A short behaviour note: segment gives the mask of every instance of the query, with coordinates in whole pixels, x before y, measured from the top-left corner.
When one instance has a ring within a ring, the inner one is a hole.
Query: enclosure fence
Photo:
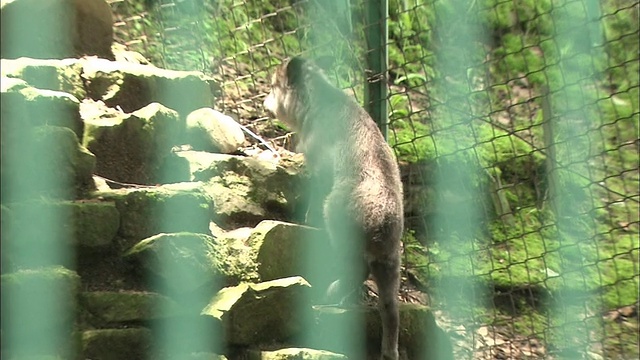
[[[632,358],[637,356],[638,338],[639,225],[638,156],[639,144],[638,1],[538,1],[492,0],[470,1],[388,0],[388,15],[372,22],[367,1],[163,1],[112,1],[117,39],[161,67],[204,71],[216,77],[223,89],[216,105],[279,146],[287,137],[261,109],[271,69],[284,58],[300,54],[316,58],[328,56],[335,60],[328,75],[371,109],[388,109],[388,140],[393,146],[403,171],[407,233],[404,239],[404,276],[430,296],[431,305],[456,343],[457,358]],[[388,71],[382,74],[367,67],[365,59],[380,48],[367,34],[371,26],[387,30]],[[384,103],[371,104],[364,83],[382,82],[388,90]]]
[[[283,59],[300,54],[317,59],[330,59],[327,75],[379,119],[402,169],[406,221],[404,238],[401,301],[428,304],[453,343],[454,359],[638,359],[639,351],[640,260],[640,77],[639,20],[640,2],[632,0],[379,0],[268,0],[108,0],[114,15],[115,41],[143,54],[152,64],[166,69],[203,71],[215,80],[220,89],[214,105],[272,144],[291,151],[290,134],[262,109],[271,72]],[[68,215],[32,204],[19,209],[15,216],[41,220],[42,228],[2,234],[27,242]],[[3,201],[19,198],[28,185],[38,187],[40,179],[29,185],[19,178],[34,166],[46,167],[46,158],[34,165],[8,155],[5,159],[17,175],[9,185],[14,191],[3,195]],[[23,255],[35,264],[67,261],[57,245],[67,234],[59,233],[47,247]],[[67,293],[34,283],[40,294],[53,294],[55,306],[67,303]],[[45,328],[41,346],[58,347],[60,339],[48,335],[60,330]],[[46,311],[14,315],[12,319],[33,318],[46,324]],[[48,139],[37,149],[17,149],[27,153],[55,146]],[[10,304],[38,302],[16,295]],[[212,329],[193,328],[194,338]],[[165,333],[165,350],[171,346],[172,334]],[[40,334],[17,334],[25,339]],[[17,346],[26,349],[33,345],[26,342]]]

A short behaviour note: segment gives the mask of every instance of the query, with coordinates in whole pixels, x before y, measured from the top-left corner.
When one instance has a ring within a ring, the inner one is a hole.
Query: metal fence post
[[[388,0],[373,0],[365,2],[365,35],[367,44],[366,57],[366,76],[364,100],[365,108],[377,124],[386,140],[387,137],[387,127],[388,107],[386,102],[388,91],[386,82],[388,65],[388,50],[387,46],[388,32],[387,20],[388,16]]]

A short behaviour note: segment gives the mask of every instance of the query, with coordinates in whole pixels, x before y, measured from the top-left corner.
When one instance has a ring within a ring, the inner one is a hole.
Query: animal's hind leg
[[[384,261],[372,261],[369,265],[371,273],[378,287],[379,297],[379,310],[381,318],[382,328],[381,360],[398,360],[399,355],[398,350],[399,325],[398,294],[400,279],[399,258],[391,258]]]
[[[328,300],[344,303],[350,295],[355,294],[361,287],[363,282],[368,276],[368,269],[364,260],[363,231],[354,217],[353,210],[350,205],[351,199],[349,188],[336,186],[326,199],[324,206],[324,216],[327,230],[330,236],[331,244],[334,252],[333,257],[328,260],[333,263],[339,279],[332,284],[328,290]]]

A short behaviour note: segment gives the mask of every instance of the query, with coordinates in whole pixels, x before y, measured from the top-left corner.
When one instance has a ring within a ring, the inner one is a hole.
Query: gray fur
[[[353,99],[331,84],[313,63],[300,57],[296,57],[277,67],[272,80],[272,89],[265,101],[265,107],[279,119],[291,126],[299,136],[298,150],[304,154],[311,172],[314,176],[327,177],[330,181],[320,196],[323,201],[324,222],[334,246],[347,237],[360,239],[356,245],[357,258],[363,259],[379,288],[379,308],[383,326],[382,333],[381,358],[385,360],[398,360],[398,331],[399,326],[398,295],[400,272],[400,244],[403,226],[402,188],[398,166],[392,152],[375,123],[363,108]],[[340,287],[356,287],[365,280],[367,271],[353,271],[351,275],[342,278]]]

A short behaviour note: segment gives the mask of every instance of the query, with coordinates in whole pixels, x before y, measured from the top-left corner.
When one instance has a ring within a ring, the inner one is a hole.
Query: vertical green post
[[[73,268],[73,258],[70,247],[72,233],[68,227],[70,211],[64,201],[73,198],[72,177],[68,160],[77,143],[76,135],[69,128],[45,125],[62,123],[74,114],[37,99],[27,100],[14,89],[10,89],[10,79],[2,78],[3,91],[1,112],[2,160],[1,182],[2,222],[2,315],[2,359],[34,359],[38,358],[65,359],[75,358],[76,343],[74,310],[79,281],[78,275],[64,267]],[[3,12],[2,27],[3,34],[2,51],[3,57],[28,56],[45,59],[56,59],[70,53],[71,23],[67,15],[71,10],[61,2],[34,2],[30,8],[2,1],[3,11],[13,14],[9,19]],[[55,34],[56,41],[37,41],[48,37],[41,34]]]
[[[332,242],[327,231],[308,233],[310,238],[301,258],[312,290],[298,306],[299,315],[304,321],[304,328],[297,342],[307,347],[321,349],[345,354],[351,359],[366,359],[365,314],[347,303],[341,304],[339,298],[350,293],[343,287],[334,294],[329,290],[333,281],[342,275],[358,271],[357,267],[364,264],[344,254],[360,254],[353,227],[345,218],[343,224],[332,226]],[[311,48],[340,60],[341,51],[349,49],[351,8],[349,0],[314,0],[308,4],[308,11],[320,11],[322,15],[314,18],[311,24]],[[333,172],[324,170],[316,172],[304,189],[310,199],[308,211],[304,217],[310,225],[322,227],[324,223],[323,210],[323,201],[333,183]],[[332,128],[341,126],[339,118],[324,118],[326,126]],[[326,103],[322,98],[328,94],[317,93],[315,101]],[[312,154],[312,156],[335,156],[332,154]]]
[[[155,343],[149,358],[161,360],[174,360],[192,358],[192,351],[211,352],[220,352],[224,347],[222,330],[210,321],[205,321],[195,312],[185,316],[172,316],[172,306],[168,302],[156,310],[164,320],[154,324]],[[215,294],[214,291],[223,287],[219,278],[212,275],[207,284],[198,288],[184,287],[190,281],[184,278],[185,269],[190,269],[184,262],[177,262],[171,252],[177,250],[164,246],[160,251],[160,266],[164,267],[165,279],[152,281],[152,287],[158,292],[170,298],[186,308],[202,310]],[[210,215],[200,209],[194,207],[194,203],[181,196],[171,201],[163,201],[156,210],[164,233],[174,233],[192,227],[194,223],[201,224],[211,221]],[[172,103],[176,109],[180,108],[185,109],[192,107],[193,103],[189,93],[177,86],[169,86],[159,89],[160,104]],[[192,140],[184,137],[182,131],[162,134],[163,143],[157,143],[158,151],[164,151],[172,146]],[[160,183],[169,185],[175,177],[170,166],[163,166],[158,174]],[[184,16],[192,16],[196,19],[207,14],[198,12],[197,0],[186,0],[182,5],[195,11]],[[180,113],[180,128],[185,129],[187,113]],[[174,184],[173,189],[180,189],[179,184]],[[165,52],[165,56],[176,55]]]
[[[551,255],[556,261],[558,275],[546,280],[553,288],[554,294],[552,304],[548,339],[557,350],[557,359],[581,359],[590,351],[589,344],[595,327],[600,326],[597,320],[591,317],[588,310],[600,308],[598,296],[594,296],[593,284],[587,262],[597,257],[591,244],[597,235],[597,225],[592,217],[596,199],[590,194],[589,187],[593,182],[590,178],[589,162],[594,143],[588,134],[599,126],[597,94],[595,90],[598,86],[597,72],[593,65],[602,60],[596,57],[603,55],[598,49],[601,42],[597,10],[600,2],[594,0],[581,0],[554,9],[551,13],[556,31],[553,41],[553,51],[544,54],[553,60],[548,62],[549,96],[545,117],[547,136],[548,147],[556,162],[550,165],[549,183],[554,185],[549,194],[548,200],[555,215],[557,250]]]
[[[387,96],[388,92],[387,84],[388,52],[387,42],[388,38],[388,26],[387,22],[388,12],[388,0],[370,0],[365,2],[365,34],[367,43],[364,104],[367,111],[378,125],[385,139],[387,138],[388,114]]]
[[[170,360],[186,358],[190,348],[215,352],[223,348],[222,342],[223,334],[210,322],[204,321],[196,315],[177,317],[172,315],[175,310],[172,303],[164,303],[156,309],[164,321],[154,324],[154,330],[157,337],[151,358],[162,360]],[[157,292],[175,300],[184,307],[202,310],[215,294],[208,290],[222,288],[221,280],[213,274],[210,279],[206,279],[206,285],[198,288],[192,288],[188,285],[191,280],[183,278],[186,271],[190,268],[184,260],[176,261],[174,251],[182,251],[168,246],[160,247],[159,256],[160,266],[164,268],[164,278],[152,280],[152,288]],[[187,186],[185,190],[178,184],[173,184],[173,196],[184,190],[184,194],[174,200],[166,200],[157,205],[158,223],[162,225],[161,232],[170,234],[180,232],[177,236],[185,236],[184,228],[192,228],[194,223],[204,224],[211,220],[207,213],[194,208],[194,203],[185,197],[190,190]],[[183,93],[167,88],[162,96],[173,98],[174,103],[178,100],[188,101]],[[169,172],[171,168],[167,167],[159,174],[161,183],[168,184],[174,175]],[[178,134],[173,134],[171,138],[166,140],[171,144],[178,144]],[[197,248],[196,241],[181,246]],[[194,237],[207,234],[193,234]]]
[[[439,130],[433,134],[433,141],[438,152],[435,168],[429,170],[434,181],[433,198],[428,199],[436,210],[429,220],[429,236],[437,241],[442,250],[442,257],[440,281],[435,281],[433,292],[437,296],[439,305],[458,323],[473,323],[478,321],[478,316],[486,306],[483,302],[489,289],[475,276],[479,273],[478,264],[482,261],[478,251],[478,235],[482,230],[484,212],[481,204],[487,192],[482,186],[484,173],[479,155],[474,148],[476,141],[473,119],[475,110],[470,87],[473,71],[478,71],[476,59],[483,58],[484,50],[480,44],[485,43],[481,37],[485,32],[475,18],[475,12],[468,10],[469,3],[465,0],[451,0],[434,3],[435,16],[438,20],[436,24],[440,43],[436,57],[436,77],[432,91],[442,100],[443,106],[434,106],[432,119]],[[445,343],[438,343],[423,350],[429,353],[422,358],[447,358],[447,348]],[[427,334],[424,343],[434,343],[433,334]],[[461,8],[468,11],[461,13]]]

